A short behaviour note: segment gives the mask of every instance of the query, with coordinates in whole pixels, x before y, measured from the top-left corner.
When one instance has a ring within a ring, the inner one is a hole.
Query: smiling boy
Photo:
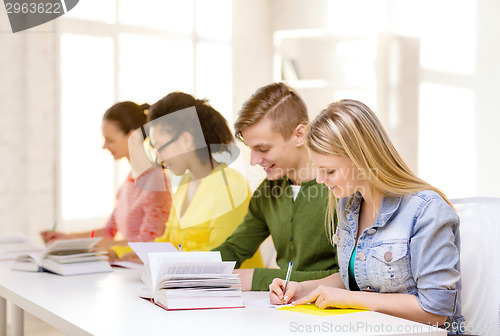
[[[305,281],[324,277],[338,271],[336,253],[326,233],[325,224],[325,216],[329,192],[327,187],[316,183],[314,170],[311,164],[305,144],[308,119],[307,109],[303,101],[295,91],[283,83],[273,83],[258,89],[242,107],[235,125],[236,137],[247,145],[251,151],[251,165],[259,165],[265,170],[266,178],[255,191],[250,202],[248,212],[243,221],[229,238],[221,245],[213,250],[220,250],[223,260],[236,260],[238,268],[243,261],[252,256],[267,237],[271,235],[277,253],[276,260],[279,269],[267,269],[263,268],[234,270],[240,274],[243,290],[266,290],[274,278],[285,276],[289,262],[293,262],[294,266],[291,279],[295,281]]]

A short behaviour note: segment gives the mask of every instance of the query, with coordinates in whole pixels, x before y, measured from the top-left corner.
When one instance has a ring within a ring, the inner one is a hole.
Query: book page
[[[137,255],[144,264],[148,264],[148,253],[173,252],[179,252],[170,242],[129,242],[128,244]]]
[[[146,288],[145,292],[147,292],[149,298],[153,298],[155,289],[153,285],[153,281],[151,275],[150,267],[147,267],[146,264],[141,275],[141,279],[143,282]],[[145,297],[147,296],[143,296],[141,297]]]
[[[235,260],[231,262],[196,262],[162,263],[158,272],[159,274],[155,283],[155,289],[175,287],[177,286],[184,287],[188,284],[192,287],[229,287],[239,285],[239,278],[232,275],[235,264]]]
[[[204,252],[182,252],[160,253],[149,253],[149,263],[171,263],[194,262],[222,262],[221,256],[219,251],[208,251]]]
[[[77,239],[57,240],[47,246],[46,250],[46,254],[48,254],[57,251],[70,251],[75,250],[75,251],[92,249],[103,237],[97,237],[95,238],[85,238]]]
[[[73,256],[71,255],[57,256],[59,255],[50,255],[45,258],[50,259],[58,263],[63,264],[83,262],[100,261],[108,261],[108,256],[105,254],[96,254],[90,253],[86,254],[80,253]]]
[[[147,277],[151,279],[152,292],[156,291],[156,286],[159,282],[159,277],[158,275],[163,264],[174,264],[178,266],[183,263],[191,263],[195,262],[204,264],[217,262],[222,264],[220,252],[216,251],[215,252],[209,251],[211,252],[159,252],[149,253],[147,258],[148,262],[145,263],[147,271]],[[161,274],[174,272],[174,270],[163,269]],[[184,274],[178,269],[175,274]],[[208,273],[217,273],[221,271],[215,272],[205,272]],[[232,266],[234,269],[234,261]],[[195,271],[187,271],[192,273]],[[167,265],[162,267],[168,267]]]
[[[234,268],[236,261],[232,261],[228,262],[183,262],[165,263],[161,263],[159,270],[160,274],[169,276],[172,275],[208,275],[206,276],[215,275],[231,275]]]
[[[15,258],[15,264],[18,263],[32,263],[38,265],[39,267],[44,256],[45,255],[41,252],[31,252],[33,253],[29,253],[21,255]]]
[[[179,288],[188,289],[201,288],[205,289],[210,288],[214,289],[218,288],[227,289],[231,288],[234,289],[241,290],[241,286],[240,281],[238,277],[233,277],[217,278],[217,274],[210,278],[193,278],[189,275],[184,277],[186,279],[178,280],[173,280],[172,278],[162,279],[163,281],[157,285],[158,290],[167,289],[181,289]]]
[[[144,264],[130,261],[112,261],[114,262],[110,262],[110,265],[114,267],[118,267],[130,269],[143,270],[144,268]]]
[[[18,233],[12,234],[6,234],[0,235],[0,260],[13,260],[17,257],[23,255],[34,252],[42,251],[44,249],[40,246],[37,246],[30,243],[29,239],[24,234]]]
[[[30,244],[26,244],[0,244],[0,260],[13,260],[20,256],[26,255],[30,253],[40,252],[44,249]]]

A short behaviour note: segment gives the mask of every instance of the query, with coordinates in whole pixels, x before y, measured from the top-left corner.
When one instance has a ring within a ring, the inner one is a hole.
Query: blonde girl
[[[275,279],[270,286],[270,298],[273,303],[288,303],[301,304],[312,302],[321,308],[331,307],[368,309],[428,324],[453,327],[458,332],[463,321],[460,299],[461,282],[459,256],[459,218],[446,197],[441,191],[417,177],[405,163],[392,144],[376,115],[363,103],[353,100],[343,100],[333,103],[321,112],[309,126],[307,140],[311,159],[317,170],[317,181],[326,185],[331,191],[329,213],[337,210],[338,222],[334,224],[331,214],[327,216],[333,244],[337,246],[340,271],[326,278],[298,283],[291,282],[283,294],[284,283],[283,279]]]

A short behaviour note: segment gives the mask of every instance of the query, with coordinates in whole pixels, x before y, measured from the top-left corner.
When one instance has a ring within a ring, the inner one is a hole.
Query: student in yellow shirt
[[[237,227],[247,212],[251,195],[245,179],[236,171],[223,162],[224,158],[229,161],[234,160],[237,154],[233,136],[224,117],[204,100],[197,99],[190,95],[180,92],[172,92],[150,107],[148,117],[150,121],[147,125],[150,141],[157,163],[170,170],[173,174],[181,177],[173,198],[173,203],[163,236],[154,240],[171,242],[175,246],[182,245],[183,251],[203,251],[210,250],[220,245]],[[116,247],[111,248],[121,260],[132,260],[137,261],[137,257],[131,251],[129,247]],[[262,267],[262,261],[258,251],[253,257],[247,261],[246,267]]]

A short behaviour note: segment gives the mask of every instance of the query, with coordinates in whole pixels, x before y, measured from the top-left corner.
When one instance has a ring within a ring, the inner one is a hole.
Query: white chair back
[[[466,321],[467,334],[499,336],[500,332],[500,198],[467,198],[450,200],[460,215],[462,291],[462,311]]]

